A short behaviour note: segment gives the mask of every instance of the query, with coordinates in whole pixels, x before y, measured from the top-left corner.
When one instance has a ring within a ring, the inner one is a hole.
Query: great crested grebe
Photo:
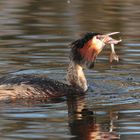
[[[51,79],[35,75],[13,75],[11,74],[7,76],[0,78],[0,101],[7,100],[14,101],[12,100],[21,99],[47,99],[59,97],[66,95],[80,93],[84,93],[86,92],[88,88],[87,81],[84,74],[83,70],[83,66],[85,66],[89,68],[93,67],[97,56],[101,51],[104,47],[105,45],[110,44],[116,44],[120,42],[120,40],[116,40],[110,37],[110,35],[117,34],[118,32],[109,33],[104,35],[99,33],[90,32],[88,33],[87,33],[81,38],[71,43],[70,46],[71,50],[70,51],[70,62],[68,67],[67,76],[67,83],[65,83]]]

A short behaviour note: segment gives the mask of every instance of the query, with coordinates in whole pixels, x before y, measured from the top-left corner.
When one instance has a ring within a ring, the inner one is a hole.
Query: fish
[[[122,41],[121,39],[119,40],[113,40],[112,43],[110,41],[111,45],[110,43],[111,49],[111,51],[109,59],[109,60],[111,64],[114,60],[115,61],[119,62],[119,57],[116,53],[115,51],[115,47],[114,44],[117,44]],[[114,32],[107,34],[107,36],[111,36],[119,33],[121,32]]]
[[[109,60],[111,64],[114,60],[115,61],[119,62],[119,57],[116,53],[115,51],[115,47],[114,44],[111,44],[111,51],[109,59]]]

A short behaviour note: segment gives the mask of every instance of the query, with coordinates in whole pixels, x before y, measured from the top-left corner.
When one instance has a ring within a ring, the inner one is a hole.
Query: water
[[[120,57],[120,62],[118,63],[109,64],[108,57],[109,57],[110,49],[106,48],[98,58],[94,70],[87,70],[87,78],[90,85],[89,92],[84,96],[74,97],[68,99],[64,98],[46,102],[33,102],[5,104],[1,103],[0,108],[0,137],[4,140],[36,140],[34,139],[43,140],[95,140],[100,139],[104,140],[115,139],[125,140],[140,139],[140,82],[140,37],[139,24],[140,20],[139,15],[139,0],[131,1],[123,1],[117,0],[111,1],[107,0],[107,1],[61,0],[62,1],[42,0],[39,1],[35,0],[0,0],[0,76],[11,73],[16,73],[20,74],[24,73],[29,74],[31,73],[46,74],[51,78],[63,80],[66,73],[66,68],[69,62],[68,57],[69,48],[67,47],[70,42],[77,38],[83,33],[89,31],[101,32],[106,33],[114,31],[120,31],[123,42],[116,46],[116,50]]]

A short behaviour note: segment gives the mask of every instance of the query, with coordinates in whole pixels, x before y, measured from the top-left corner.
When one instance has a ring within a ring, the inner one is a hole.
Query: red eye
[[[99,36],[96,36],[96,39],[100,39]]]

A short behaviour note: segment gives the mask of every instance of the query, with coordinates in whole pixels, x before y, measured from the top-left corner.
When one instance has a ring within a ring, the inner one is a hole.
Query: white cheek
[[[96,43],[98,47],[98,49],[102,49],[103,48],[105,44],[101,41],[98,39],[96,39]]]
[[[92,39],[92,43],[97,45],[97,47],[98,49],[102,49],[105,45],[105,43],[95,37]]]

